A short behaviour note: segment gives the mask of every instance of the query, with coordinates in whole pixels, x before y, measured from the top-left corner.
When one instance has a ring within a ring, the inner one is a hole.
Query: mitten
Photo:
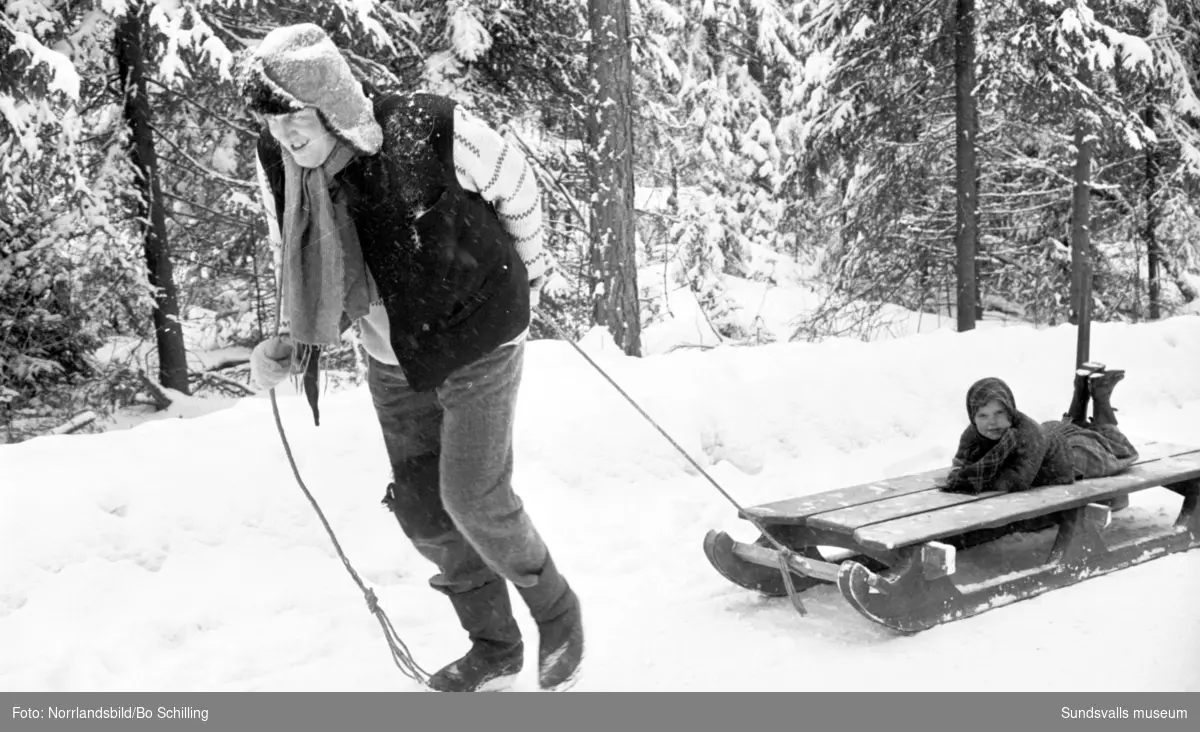
[[[291,365],[293,346],[290,337],[286,335],[272,337],[263,341],[254,348],[250,356],[251,374],[251,381],[263,389],[271,389],[286,379],[291,372]]]

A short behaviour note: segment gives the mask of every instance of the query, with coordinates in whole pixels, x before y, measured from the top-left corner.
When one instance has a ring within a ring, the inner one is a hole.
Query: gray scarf
[[[282,233],[283,244],[282,283],[293,339],[307,345],[336,345],[340,343],[342,312],[354,320],[368,313],[370,301],[366,269],[354,222],[339,191],[330,194],[328,182],[354,158],[355,152],[350,146],[339,140],[325,162],[317,168],[304,168],[298,165],[284,146],[285,194]]]

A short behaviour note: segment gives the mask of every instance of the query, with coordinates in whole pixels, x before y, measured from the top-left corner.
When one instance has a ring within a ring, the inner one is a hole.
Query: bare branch
[[[193,166],[196,170],[213,179],[218,180],[243,189],[252,190],[258,187],[254,183],[240,180],[221,174],[209,169],[190,155],[166,135],[155,125],[150,125],[160,140],[164,141]]]
[[[182,94],[177,91],[166,86],[156,79],[148,78],[148,82],[168,93],[180,99],[187,104],[194,107],[231,128],[252,138],[258,136],[258,131],[241,125],[233,121],[229,117],[217,113],[196,101],[193,97]]]

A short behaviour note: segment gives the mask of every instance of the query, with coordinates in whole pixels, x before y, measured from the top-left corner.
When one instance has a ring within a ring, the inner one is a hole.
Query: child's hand
[[[958,480],[958,471],[954,470],[948,477],[945,485],[942,486],[938,489],[947,492],[970,495],[978,495],[982,492],[975,482],[967,480],[965,481]]]

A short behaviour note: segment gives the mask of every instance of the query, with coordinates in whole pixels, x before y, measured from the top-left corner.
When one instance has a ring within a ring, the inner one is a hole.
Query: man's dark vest
[[[477,193],[461,188],[454,165],[453,101],[440,96],[417,94],[409,96],[383,95],[374,99],[375,116],[383,131],[383,144],[377,155],[357,157],[331,181],[331,195],[342,195],[354,220],[364,257],[388,316],[392,347],[411,387],[422,392],[438,387],[451,372],[475,361],[519,335],[530,323],[528,273],[494,207]],[[282,231],[284,184],[280,144],[265,130],[256,147],[273,193]]]

